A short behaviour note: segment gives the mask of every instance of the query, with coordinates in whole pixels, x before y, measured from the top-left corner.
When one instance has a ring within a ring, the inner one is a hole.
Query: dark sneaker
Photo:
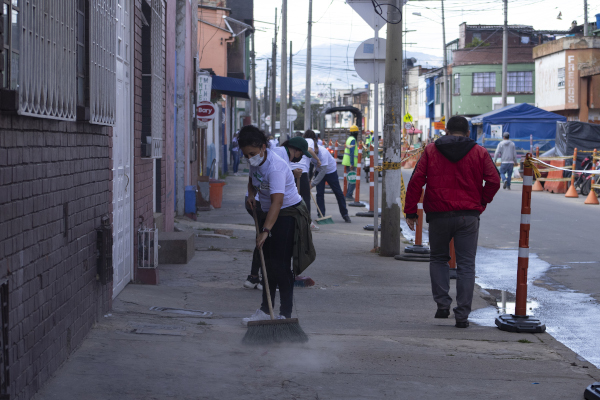
[[[508,190],[511,190],[511,188],[509,184],[507,187]]]
[[[465,328],[469,327],[469,322],[467,321],[456,321],[455,327],[460,328]]]
[[[343,218],[346,223],[351,223],[351,219],[350,219],[349,215],[344,215]]]
[[[244,283],[243,286],[244,288],[253,289],[258,287],[256,286],[261,286],[260,290],[261,289],[262,291],[262,287],[261,282],[259,277],[254,277],[250,275],[248,275],[247,279]]]
[[[503,189],[507,189],[507,182],[505,181],[503,185]]]
[[[435,318],[448,318],[450,314],[450,310],[448,309],[438,309],[436,312],[434,319]]]

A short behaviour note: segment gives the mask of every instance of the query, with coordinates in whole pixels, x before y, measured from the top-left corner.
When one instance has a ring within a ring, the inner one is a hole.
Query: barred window
[[[508,92],[533,92],[532,81],[532,71],[524,71],[522,72],[508,72]]]
[[[115,2],[111,0],[60,0],[44,1],[22,0],[0,0],[0,9],[2,21],[0,32],[2,44],[0,62],[1,88],[10,90],[16,100],[12,106],[3,102],[3,107],[15,109],[21,115],[70,121],[78,119],[89,119],[93,124],[114,125],[116,83],[114,50],[115,46]],[[94,79],[100,74],[104,74],[104,79]],[[90,44],[96,47],[90,52]],[[98,111],[97,103],[101,105]],[[90,116],[90,103],[92,111]]]
[[[152,0],[150,5],[148,1],[142,2],[142,13],[143,17],[142,26],[142,128],[142,156],[149,158],[161,158],[163,143],[162,137],[164,124],[163,103],[164,69],[163,24],[164,7],[163,0]]]
[[[6,89],[15,90],[18,88],[21,41],[21,13],[20,0],[3,0],[0,10],[2,14],[2,29],[0,32],[0,36],[2,36],[2,52],[0,69],[2,85],[1,87]]]
[[[473,73],[473,93],[492,93],[496,92],[496,76],[495,72],[487,72],[483,73]]]

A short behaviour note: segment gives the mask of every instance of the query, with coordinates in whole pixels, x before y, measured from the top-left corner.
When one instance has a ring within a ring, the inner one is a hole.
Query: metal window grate
[[[116,0],[91,0],[90,27],[90,123],[105,125],[114,125],[116,112],[116,59],[115,55],[116,47]]]
[[[75,0],[55,0],[51,1],[35,0],[21,0],[22,43],[21,59],[19,63],[19,103],[18,114],[72,121],[76,119],[76,27],[76,13]]]
[[[152,158],[162,158],[162,152],[163,142],[162,138],[164,123],[163,89],[164,85],[164,63],[165,57],[163,43],[163,28],[164,22],[163,18],[164,12],[163,0],[152,0],[151,33],[151,71],[152,75],[151,88],[151,106],[152,124],[151,128],[152,140]]]
[[[138,267],[143,268],[158,268],[158,230],[156,226],[153,228],[140,227],[137,232],[138,236]]]

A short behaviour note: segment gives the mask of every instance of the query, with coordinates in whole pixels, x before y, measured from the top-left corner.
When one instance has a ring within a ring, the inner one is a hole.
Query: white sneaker
[[[285,319],[286,319],[286,317],[282,315],[278,315],[276,319],[280,320]]]
[[[314,222],[311,222],[311,223],[310,227],[311,231],[320,231],[320,228],[317,226],[316,226]]]
[[[259,309],[257,309],[257,310],[252,316],[247,318],[243,318],[242,323],[243,325],[247,325],[249,321],[254,321],[269,320],[270,316]]]
[[[260,283],[258,283],[255,288],[261,291],[263,290],[263,285]]]

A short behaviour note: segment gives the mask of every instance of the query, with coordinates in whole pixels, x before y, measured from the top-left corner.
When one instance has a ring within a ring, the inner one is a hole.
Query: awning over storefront
[[[212,76],[212,89],[226,95],[228,95],[239,98],[250,99],[249,94],[249,89],[248,80],[232,78],[217,76]]]

